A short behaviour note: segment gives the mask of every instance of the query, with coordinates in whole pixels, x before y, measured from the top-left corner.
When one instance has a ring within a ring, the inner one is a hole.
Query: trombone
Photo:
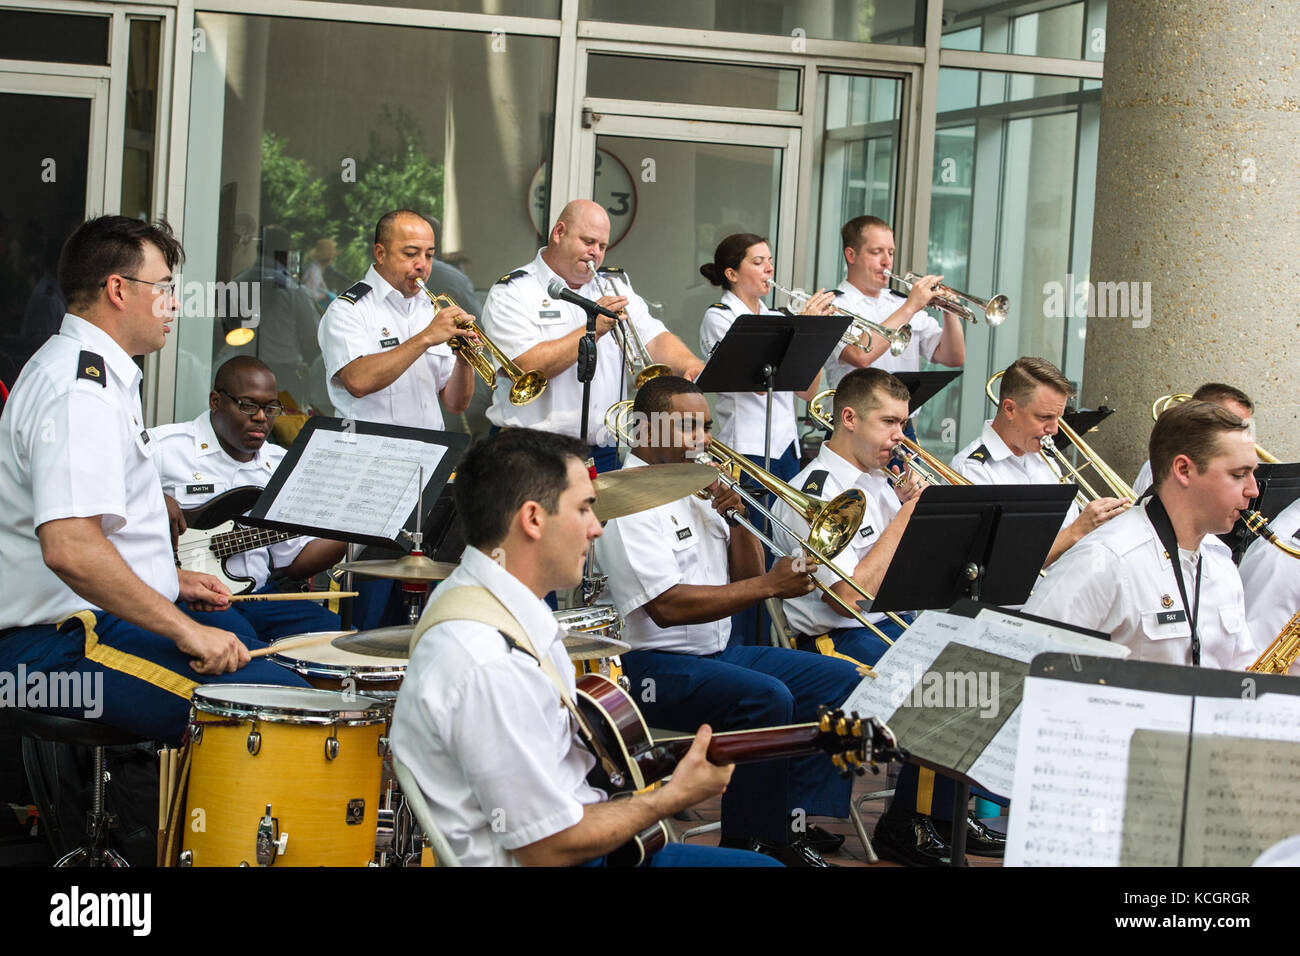
[[[851,577],[839,569],[831,559],[842,551],[856,534],[865,512],[865,494],[859,489],[848,489],[827,502],[804,494],[715,439],[711,439],[707,449],[697,454],[695,460],[700,463],[721,465],[719,480],[732,489],[752,508],[799,543],[800,547],[869,602],[875,599]],[[728,468],[738,469],[790,506],[809,526],[806,538],[802,537],[744,489],[739,479],[729,474]],[[626,419],[632,408],[633,400],[623,400],[610,407],[605,416],[605,427],[630,445],[635,445],[635,437],[627,427]],[[859,611],[813,575],[813,584],[861,624],[890,645],[894,642]],[[727,516],[743,526],[774,553],[794,557],[740,513],[734,509]],[[908,624],[892,612],[884,612],[904,630]],[[700,496],[708,497],[707,488]]]
[[[928,304],[960,318],[971,324],[976,322],[975,311],[962,304],[960,300],[966,301],[985,314],[985,318],[988,325],[995,328],[1003,323],[1008,316],[1009,310],[1009,300],[1007,296],[998,294],[986,301],[953,289],[948,286],[940,284],[935,287],[935,295]],[[910,271],[901,277],[887,269],[883,271],[886,277],[906,286],[909,292],[920,276]]]
[[[856,345],[863,334],[867,335],[866,348],[870,348],[874,333],[883,336],[889,343],[889,353],[894,356],[902,355],[912,339],[912,331],[909,324],[893,329],[875,322],[840,306],[832,304],[832,308],[838,313],[853,319],[841,340],[845,345]],[[794,309],[803,308],[812,295],[802,289],[788,289],[776,283],[774,279],[766,279],[771,288],[786,295]]]
[[[539,397],[545,390],[548,384],[547,376],[540,370],[533,370],[525,373],[498,348],[470,316],[469,321],[458,323],[460,328],[478,335],[482,345],[473,345],[461,337],[453,337],[449,343],[450,347],[467,361],[478,375],[491,387],[495,387],[497,374],[491,357],[495,357],[512,383],[509,393],[510,402],[517,406],[527,405]],[[417,277],[417,284],[433,303],[437,310],[458,307],[456,302],[446,294],[434,294],[427,288],[422,280]]]
[[[960,474],[905,435],[894,451],[903,459],[908,469],[917,472],[923,480],[932,485],[971,485],[970,480]],[[827,389],[816,394],[808,404],[809,415],[820,425],[828,430],[834,430],[831,411],[825,406],[834,399],[835,389]],[[895,475],[886,469],[886,477],[896,486],[904,475]]]
[[[1155,401],[1152,406],[1152,415],[1153,421],[1157,420],[1161,414],[1173,405],[1192,400],[1193,396],[1186,393],[1176,393],[1162,396]],[[1279,463],[1279,459],[1268,451],[1256,441],[1255,446],[1257,456],[1262,463]]]
[[[635,387],[639,389],[648,381],[659,376],[672,373],[671,368],[664,364],[655,364],[635,327],[624,308],[619,314],[626,322],[616,322],[614,327],[624,353],[627,373],[633,380]],[[587,264],[598,287],[605,295],[614,296],[618,294],[611,279],[605,278],[604,283],[594,263],[588,259]]]
[[[1108,487],[1113,497],[1124,499],[1130,505],[1137,501],[1137,494],[1096,452],[1091,449],[1068,423],[1062,419],[1057,423],[1060,430],[1074,446],[1085,460],[1083,467],[1092,466],[1097,474]],[[1080,470],[1075,468],[1061,450],[1057,448],[1049,435],[1040,439],[1040,456],[1050,463],[1054,460],[1063,472],[1060,479],[1062,484],[1072,479],[1081,489],[1076,498],[1082,508],[1092,501],[1106,496],[1101,494],[1081,476]],[[996,373],[986,382],[986,396],[997,406],[1000,402],[992,386],[1004,376],[1004,370]]]

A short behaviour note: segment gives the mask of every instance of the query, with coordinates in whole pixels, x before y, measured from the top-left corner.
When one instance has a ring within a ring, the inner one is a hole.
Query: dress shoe
[[[785,845],[778,845],[750,838],[732,838],[721,840],[719,845],[727,848],[748,850],[772,857],[788,867],[834,867],[834,865],[824,860],[819,852],[804,838]]]
[[[1005,836],[991,829],[978,820],[973,814],[968,814],[966,821],[966,853],[993,858],[1003,858],[1005,851],[1006,841]],[[935,820],[935,828],[945,841],[951,842],[952,822]]]
[[[845,839],[843,835],[834,834],[817,825],[811,825],[807,829],[802,838],[819,853],[823,855],[837,851],[844,843]]]
[[[884,813],[877,822],[872,839],[873,846],[881,858],[908,866],[919,867],[945,867],[951,864],[951,848],[937,829],[931,817],[913,812]]]

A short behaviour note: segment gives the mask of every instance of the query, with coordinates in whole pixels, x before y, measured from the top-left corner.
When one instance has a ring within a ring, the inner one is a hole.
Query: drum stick
[[[341,598],[349,598],[358,596],[359,592],[353,591],[318,591],[316,592],[296,592],[284,593],[231,595],[228,600],[232,602],[255,601],[288,601],[297,600],[330,601]]]
[[[324,632],[296,639],[287,639],[280,642],[275,645],[250,651],[250,658],[255,658],[314,645],[329,642],[339,637],[359,633],[355,630],[344,632]]]

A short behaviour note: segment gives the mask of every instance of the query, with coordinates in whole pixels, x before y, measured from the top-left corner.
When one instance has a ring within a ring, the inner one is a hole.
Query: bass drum
[[[202,686],[193,691],[190,725],[190,767],[184,813],[179,818],[183,833],[180,866],[367,866],[374,859],[387,709],[381,702],[353,694],[269,685],[222,684]]]

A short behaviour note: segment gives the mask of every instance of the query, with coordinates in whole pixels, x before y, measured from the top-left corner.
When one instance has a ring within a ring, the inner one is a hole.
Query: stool
[[[0,707],[0,729],[23,738],[23,756],[28,779],[42,816],[51,819],[50,804],[41,776],[35,743],[39,741],[93,747],[92,807],[87,816],[87,841],[64,854],[53,866],[58,867],[90,866],[127,867],[126,859],[108,846],[108,836],[114,818],[105,811],[104,800],[106,777],[104,769],[104,747],[143,743],[143,738],[98,722],[22,708]]]

